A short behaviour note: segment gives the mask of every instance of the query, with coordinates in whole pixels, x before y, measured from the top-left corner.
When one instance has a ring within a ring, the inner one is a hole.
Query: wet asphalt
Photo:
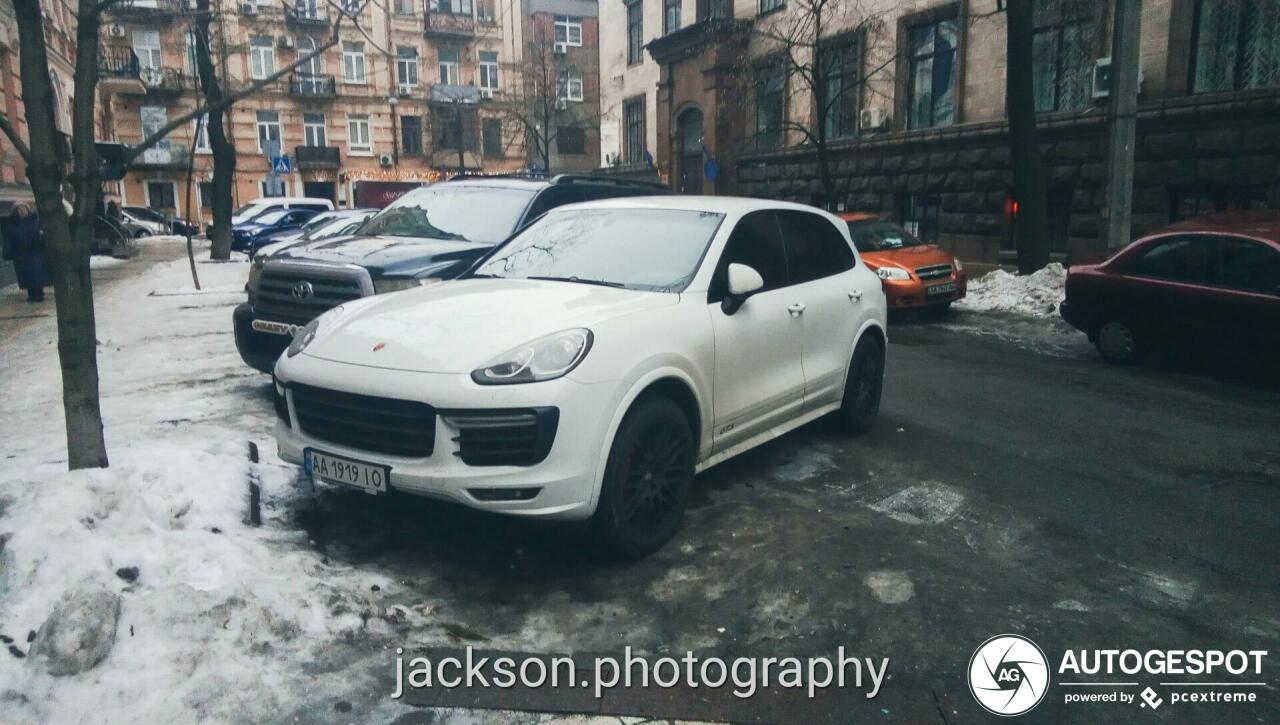
[[[838,645],[862,657],[890,657],[889,679],[874,700],[855,690],[826,693],[814,701],[784,693],[744,700],[694,693],[631,692],[601,701],[573,697],[551,702],[522,692],[434,693],[426,704],[562,710],[757,722],[970,722],[991,720],[969,693],[965,673],[975,648],[992,635],[1015,632],[1035,640],[1055,666],[1065,648],[1265,649],[1280,657],[1280,497],[1280,394],[1268,379],[1240,379],[1234,371],[1168,361],[1122,369],[1102,363],[1084,342],[1059,326],[958,314],[892,322],[881,416],[871,433],[849,438],[818,422],[699,475],[683,528],[663,550],[636,564],[602,560],[583,527],[509,519],[412,497],[377,498],[325,489],[292,515],[328,559],[384,573],[404,585],[398,603],[419,608],[452,642],[503,651],[621,655],[624,645],[656,655],[833,656]],[[1043,703],[1024,719],[1034,722],[1280,722],[1276,667],[1268,664],[1257,704],[1168,706],[1155,712],[1119,704],[1065,705],[1056,674]],[[371,675],[389,690],[391,668]],[[405,722],[430,721],[421,714],[406,708]]]

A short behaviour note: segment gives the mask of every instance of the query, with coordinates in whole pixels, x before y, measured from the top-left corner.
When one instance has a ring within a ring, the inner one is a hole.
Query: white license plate
[[[926,295],[929,296],[952,293],[956,291],[956,285],[953,281],[947,283],[939,284],[926,287]]]
[[[357,488],[373,495],[386,493],[388,487],[390,466],[367,463],[312,450],[307,450],[304,459],[304,469],[314,480]]]

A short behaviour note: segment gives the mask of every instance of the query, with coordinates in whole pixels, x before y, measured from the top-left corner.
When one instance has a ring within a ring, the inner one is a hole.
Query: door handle
[[[792,317],[797,317],[803,314],[806,305],[798,303],[790,305],[787,309]]]
[[[848,296],[850,301],[857,302],[862,298],[862,294],[861,290],[853,290],[848,292]]]

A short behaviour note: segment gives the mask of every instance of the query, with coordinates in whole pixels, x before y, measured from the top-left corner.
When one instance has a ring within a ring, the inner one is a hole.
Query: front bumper
[[[881,280],[886,296],[886,304],[889,309],[902,309],[921,308],[951,303],[964,298],[967,292],[967,277],[964,273],[950,277],[930,280],[927,283],[913,277],[907,280]],[[951,292],[929,295],[925,288],[948,283],[955,283],[955,290]]]
[[[292,339],[290,335],[267,333],[256,330],[251,326],[255,318],[253,307],[248,303],[242,303],[233,310],[233,323],[235,343],[243,361],[251,367],[265,373],[271,372],[277,360],[287,347]]]
[[[477,509],[519,515],[576,520],[588,518],[594,511],[598,496],[607,431],[625,386],[612,382],[586,385],[565,378],[533,384],[502,386],[479,386],[464,374],[423,373],[383,369],[327,361],[304,355],[282,359],[275,370],[278,383],[287,393],[289,420],[277,423],[276,435],[281,459],[302,465],[306,449],[312,449],[351,459],[390,467],[390,488],[397,491],[450,500]],[[299,384],[368,396],[423,402],[440,411],[435,422],[433,449],[429,456],[416,458],[379,453],[315,437],[300,426],[291,386]],[[451,413],[540,408],[558,408],[558,425],[547,455],[538,463],[526,466],[496,465],[469,465],[460,457],[460,429],[451,422]],[[515,489],[536,489],[536,495],[516,500],[502,495]]]

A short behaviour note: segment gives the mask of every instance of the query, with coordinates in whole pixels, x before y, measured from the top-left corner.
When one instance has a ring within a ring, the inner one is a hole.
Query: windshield
[[[498,244],[510,235],[532,196],[532,191],[488,187],[442,184],[410,192],[368,220],[360,230],[361,235],[383,235],[464,241],[487,244]]]
[[[348,217],[344,217],[336,219],[329,219],[327,224],[323,224],[308,231],[303,238],[308,240],[321,239],[346,233],[359,226],[361,220]]]
[[[287,214],[288,210],[276,210],[265,213],[253,218],[253,222],[266,225],[274,224]]]
[[[685,288],[696,273],[700,262],[723,217],[717,213],[686,210],[654,209],[570,209],[550,212],[518,235],[477,268],[471,276],[486,277],[544,279],[602,285],[657,292],[678,292]]]
[[[888,251],[910,247],[921,246],[923,243],[898,225],[888,221],[859,221],[848,223],[851,236],[859,252]]]

